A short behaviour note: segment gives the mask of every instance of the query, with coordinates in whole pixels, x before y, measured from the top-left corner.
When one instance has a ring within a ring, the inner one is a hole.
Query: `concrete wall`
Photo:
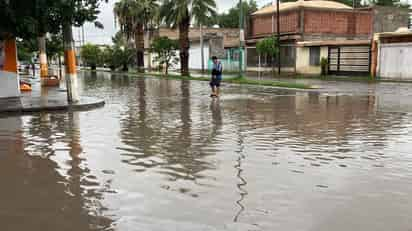
[[[308,47],[297,47],[296,50],[296,72],[300,74],[320,74],[321,72],[321,66],[311,66],[310,63],[310,48]],[[320,50],[320,59],[324,57],[325,58],[329,57],[328,56],[328,47],[326,46],[322,46]]]
[[[201,58],[201,48],[199,43],[192,43],[191,45],[190,43],[189,56],[189,69],[197,70],[201,70],[202,65]],[[204,45],[204,68],[206,69],[208,68],[209,54],[209,46],[207,40]],[[154,63],[155,54],[152,54],[152,68],[156,68],[158,65],[155,61]],[[145,53],[145,65],[146,69],[148,67],[149,55]],[[180,69],[181,65],[179,61],[177,64],[172,66],[171,69]],[[177,50],[177,55],[179,58],[179,53]]]
[[[384,32],[392,32],[396,31],[400,27],[408,27],[410,15],[409,14],[409,10],[404,8],[393,7],[383,6],[373,6],[374,19],[373,24],[373,29],[375,33]]]

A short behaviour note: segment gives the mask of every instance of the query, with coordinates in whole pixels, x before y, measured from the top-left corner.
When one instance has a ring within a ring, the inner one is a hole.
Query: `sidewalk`
[[[87,110],[91,109],[104,106],[105,102],[102,100],[95,98],[85,97],[81,97],[80,102],[73,104],[68,104],[67,99],[67,94],[65,89],[56,88],[52,88],[42,89],[38,80],[32,80],[32,84],[33,92],[22,92],[21,97],[0,99],[0,115],[9,114],[22,114],[38,112],[61,111],[70,111],[68,110],[77,111]]]

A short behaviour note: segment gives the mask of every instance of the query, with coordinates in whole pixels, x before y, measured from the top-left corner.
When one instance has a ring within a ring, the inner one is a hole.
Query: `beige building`
[[[277,5],[269,5],[252,14],[248,23],[247,36],[247,70],[268,69],[277,64],[277,60],[271,57],[259,57],[256,51],[256,45],[259,41],[272,36],[276,36],[279,30],[281,36],[280,55],[281,71],[305,74],[321,74],[321,58],[328,60],[328,71],[333,74],[370,74],[370,52],[373,33],[388,31],[394,26],[398,27],[407,26],[409,22],[409,10],[399,7],[372,6],[354,9],[350,6],[335,1],[317,0],[308,1],[298,0],[299,1],[281,3],[279,9],[280,26],[278,31],[277,24]]]

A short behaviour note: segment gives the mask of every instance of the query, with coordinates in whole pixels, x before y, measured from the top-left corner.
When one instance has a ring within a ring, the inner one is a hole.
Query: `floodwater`
[[[83,95],[105,98],[107,105],[103,108],[85,112],[42,114],[19,117],[0,117],[0,231],[76,231],[103,230],[136,231],[253,230],[322,231],[341,230],[384,231],[391,230],[410,231],[412,227],[412,127],[411,113],[385,110],[385,105],[379,104],[379,96],[307,93],[246,86],[225,85],[220,100],[210,100],[207,82],[163,80],[101,74],[88,74],[80,80]]]

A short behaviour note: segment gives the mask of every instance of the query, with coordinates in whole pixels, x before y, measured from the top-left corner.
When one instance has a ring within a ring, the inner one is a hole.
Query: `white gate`
[[[382,78],[404,80],[412,80],[412,43],[395,43],[393,44],[381,44],[380,48],[379,65],[379,76]]]

